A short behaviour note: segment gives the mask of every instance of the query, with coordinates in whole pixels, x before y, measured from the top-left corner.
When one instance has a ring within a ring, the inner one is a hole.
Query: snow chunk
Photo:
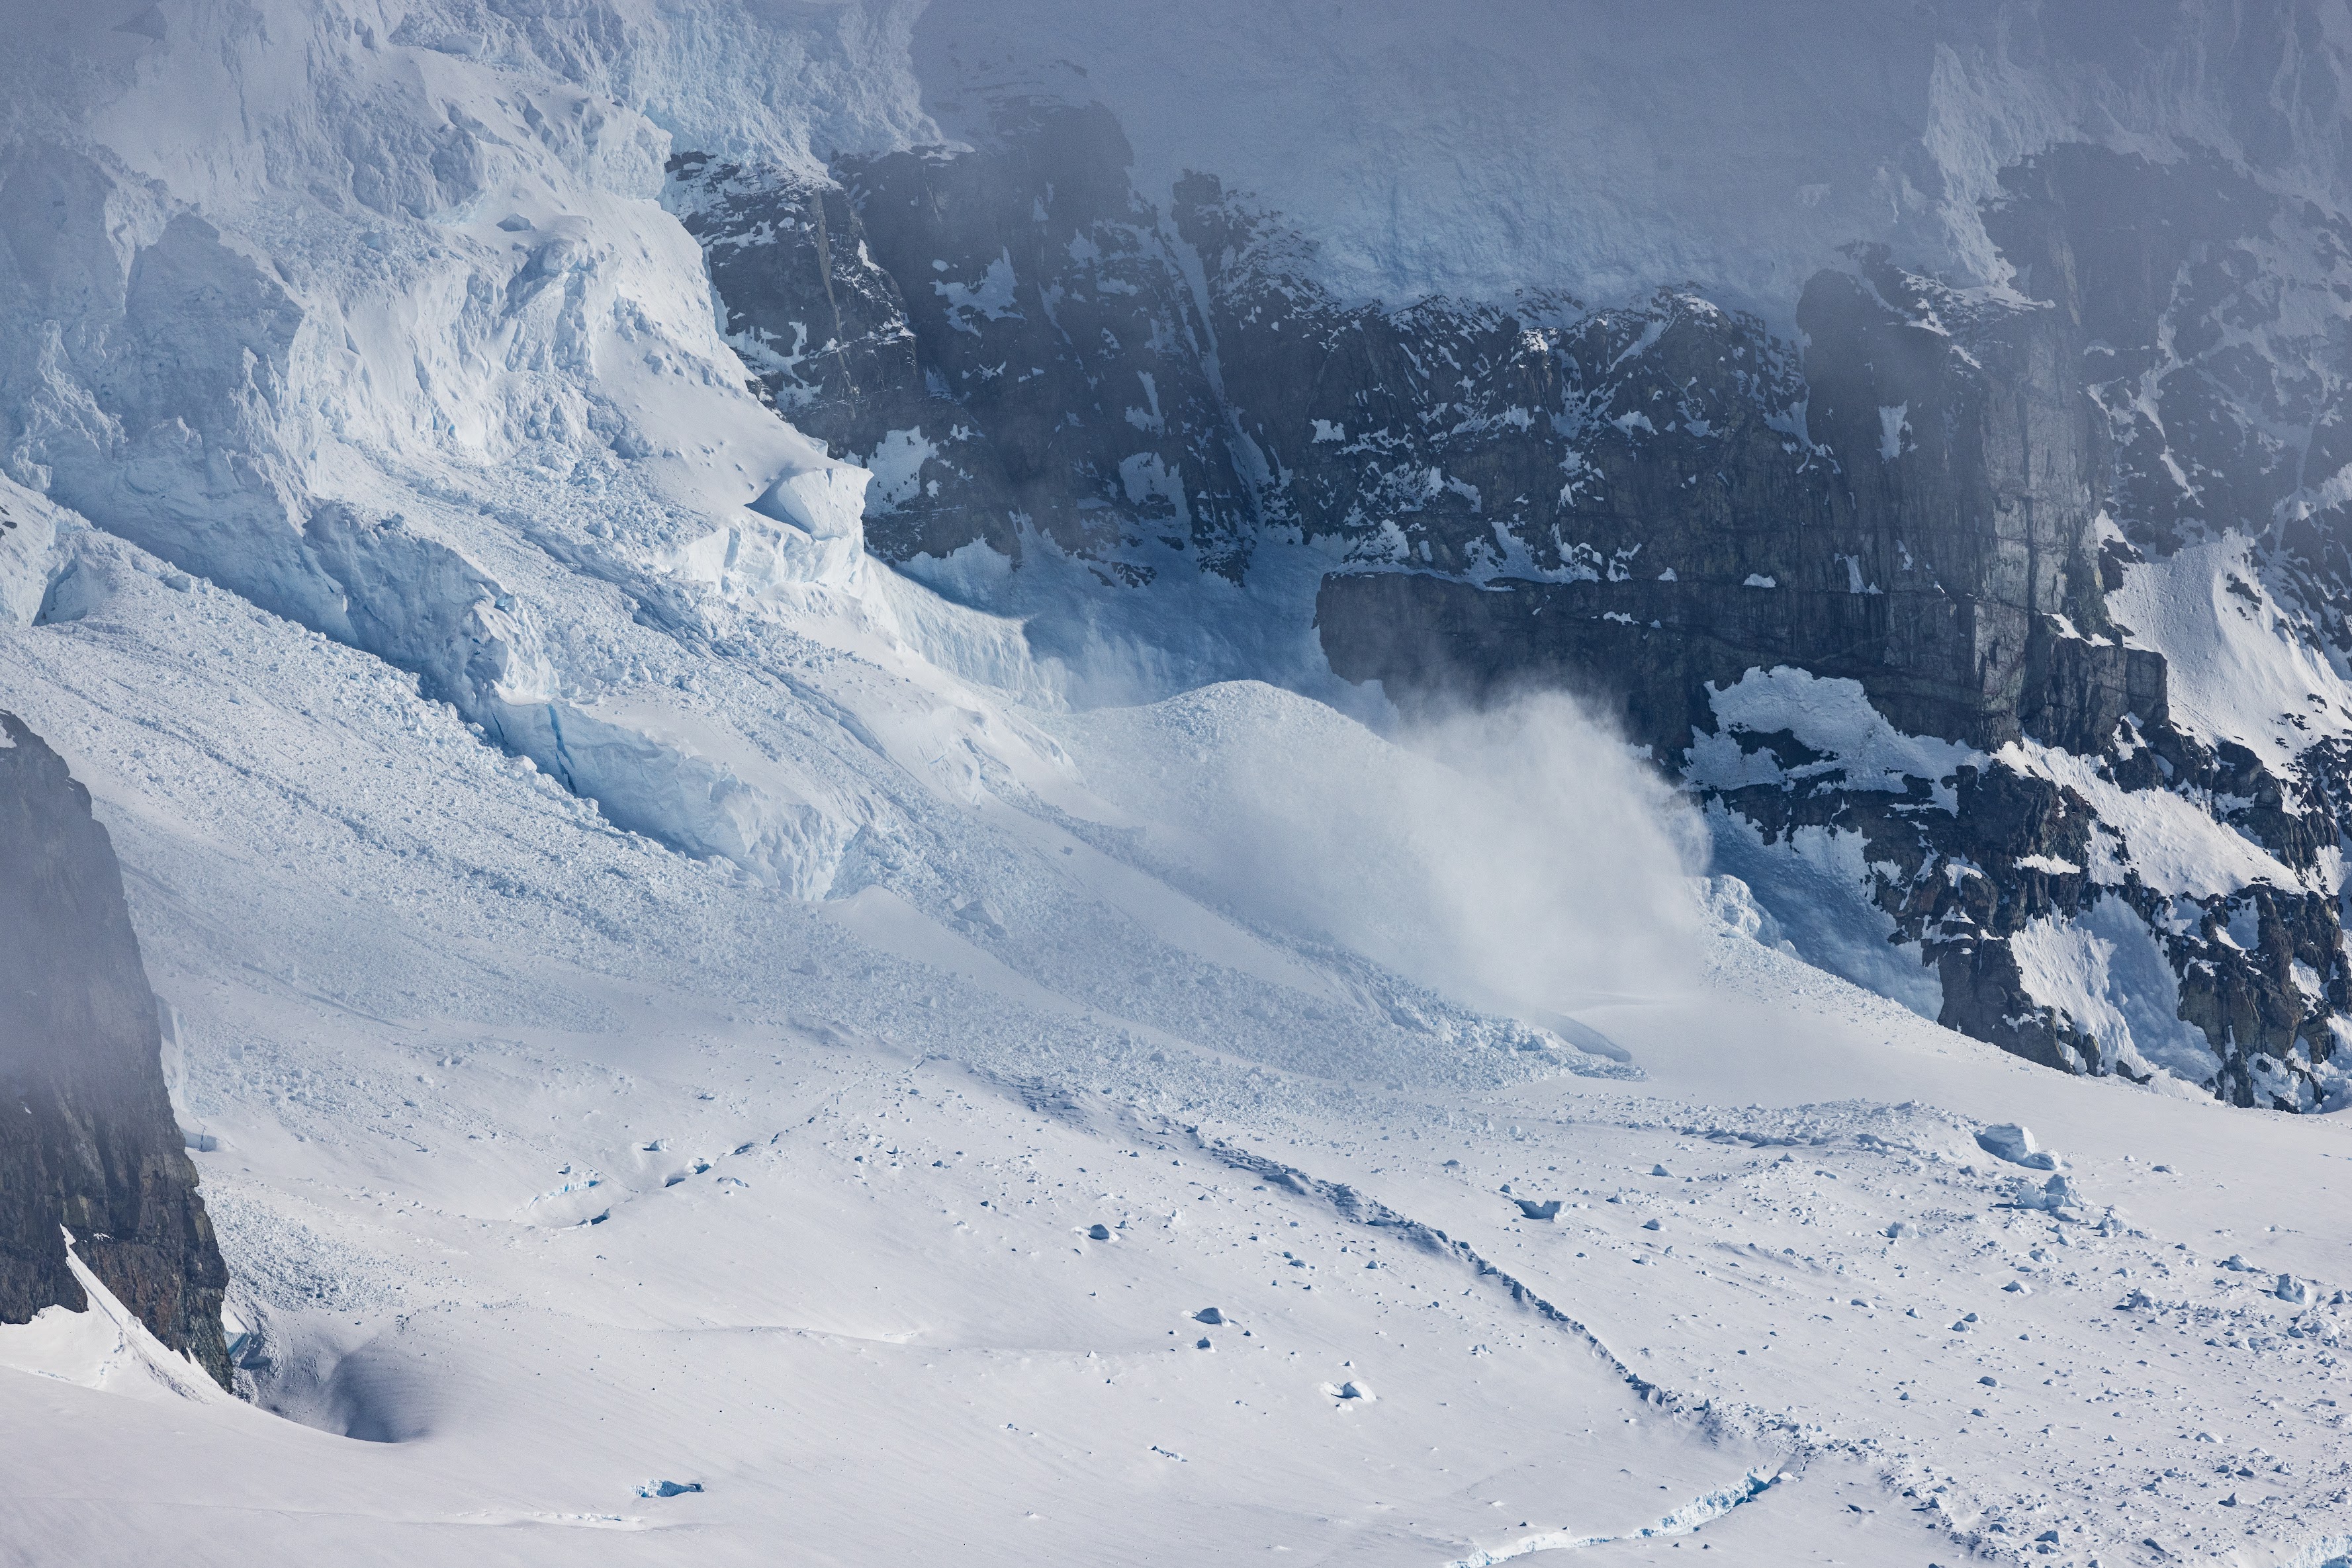
[[[2054,1211],[2080,1204],[2081,1197],[2064,1174],[2054,1174],[2039,1187],[2021,1180],[2012,1201],[2017,1208]],[[2021,1289],[2016,1281],[2008,1289]]]
[[[2063,1170],[2063,1163],[2054,1153],[2040,1149],[2030,1129],[2020,1124],[2000,1124],[1987,1126],[1977,1134],[1976,1141],[1981,1148],[2005,1161],[2030,1168],[2052,1171]]]

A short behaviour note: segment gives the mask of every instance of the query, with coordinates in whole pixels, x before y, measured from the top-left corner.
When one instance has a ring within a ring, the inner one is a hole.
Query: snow
[[[1881,405],[1878,410],[1882,430],[1880,455],[1883,460],[1892,461],[1899,457],[1903,450],[1903,437],[1907,428],[1908,404]]]
[[[88,617],[0,637],[11,699],[65,749],[121,845],[156,984],[180,1010],[189,1107],[222,1141],[198,1159],[273,1406],[307,1425],[226,1401],[169,1407],[47,1379],[0,1380],[0,1417],[22,1462],[1,1511],[15,1540],[59,1530],[103,1549],[168,1538],[190,1558],[436,1552],[439,1531],[493,1522],[513,1561],[746,1560],[787,1527],[814,1552],[1161,1561],[1342,1540],[1363,1560],[1441,1563],[1684,1523],[1683,1540],[1789,1563],[1934,1498],[1960,1529],[2043,1518],[2112,1545],[2205,1530],[2194,1482],[2114,1488],[2104,1432],[2051,1449],[2036,1433],[2063,1409],[2106,1419],[2092,1368],[2146,1341],[2149,1311],[2110,1312],[2116,1267],[2262,1353],[2161,1330],[2197,1427],[2140,1423],[2118,1457],[2155,1476],[2211,1429],[2237,1454],[2323,1454],[2329,1429],[2289,1393],[2326,1343],[2277,1333],[2300,1308],[2181,1274],[2172,1245],[2247,1228],[2239,1171],[2259,1144],[2268,1183],[2323,1195],[2336,1179],[2327,1127],[2044,1074],[1739,938],[1664,923],[1642,987],[1555,979],[1645,1076],[1600,1080],[1453,1034],[1401,1033],[1383,998],[1427,998],[1329,943],[1381,925],[1347,904],[1385,888],[1399,927],[1457,941],[1576,913],[1520,903],[1453,935],[1477,903],[1425,880],[1528,800],[1508,771],[1454,798],[1499,800],[1449,824],[1431,760],[1270,688],[1224,688],[1145,712],[1055,717],[1073,760],[1055,800],[1016,791],[963,809],[960,854],[998,854],[996,936],[879,883],[814,907],[614,829],[482,744],[400,676],[212,588],[168,590],[151,558],[115,549],[116,591]],[[1258,887],[1187,835],[1266,813],[1255,782],[1315,761],[1314,779],[1386,787],[1307,847],[1348,872],[1327,895],[1275,862]],[[1963,1166],[1977,1127],[2024,1112],[2064,1148],[2093,1217],[2118,1203],[2146,1237],[2018,1209]],[[2322,1209],[2232,1244],[2330,1292],[2343,1228]],[[2318,1497],[2281,1479],[2269,1538],[2296,1547],[2323,1530]],[[1638,956],[1585,922],[1539,944],[1571,969]],[[1466,1244],[1523,1291],[1419,1247],[1365,1202]],[[1998,1421],[1960,1416],[1948,1384],[1987,1375],[2017,1406]],[[1068,913],[1049,949],[1023,940],[1039,876]],[[2021,1374],[2017,1352],[2084,1368],[2061,1390]],[[1633,871],[1605,861],[1570,883],[1586,900]],[[1202,1301],[1221,1303],[1214,1355],[1193,1350]],[[1498,1182],[1562,1206],[1530,1223]],[[1643,1400],[1589,1345],[1672,1397]],[[198,1504],[227,1486],[256,1506],[231,1515]],[[1948,1334],[1962,1304],[2001,1331]],[[1788,1473],[1727,1513],[1709,1501]],[[706,1490],[643,1500],[648,1476]],[[586,1170],[599,1186],[534,1204]]]
[[[2200,898],[2231,894],[2259,882],[2287,891],[2302,887],[2305,881],[2257,843],[2218,821],[2192,800],[2166,789],[2126,790],[2102,776],[2094,761],[2028,740],[2005,744],[1994,757],[2021,772],[2050,779],[2075,791],[2088,802],[2098,820],[2093,830],[2092,881],[2102,885],[2122,885],[2131,871],[2158,894]]]
[[[2179,981],[2149,929],[2118,899],[2099,899],[2079,920],[2063,923],[2044,915],[2028,923],[2011,939],[2023,989],[2037,1004],[2051,1007],[2099,1041],[2102,1066],[2111,1070],[2118,1063],[2142,1075],[2157,1067],[2190,1084],[2210,1084],[2221,1065],[2200,1030],[2179,1019]]]
[[[2317,740],[2352,734],[2352,689],[2315,636],[2289,618],[2264,589],[2250,538],[2234,532],[2187,545],[2167,558],[2126,565],[2122,588],[2107,595],[2108,611],[2131,632],[2131,645],[2154,649],[2167,656],[2169,714],[2174,724],[2209,742],[2230,740],[2248,746],[2273,772],[2287,773],[2295,757]]]
[[[979,336],[981,329],[975,321],[1020,317],[1013,306],[1014,279],[1010,253],[1003,253],[990,263],[979,283],[970,285],[955,279],[935,280],[931,286],[935,293],[948,300],[947,319],[952,329]]]
[[[868,510],[885,516],[917,497],[922,465],[940,452],[938,446],[916,428],[887,432],[867,461],[874,480],[867,501]]]
[[[1341,1541],[1362,1560],[1442,1563],[1660,1527],[1769,1565],[1825,1550],[1890,1561],[1875,1521],[1935,1517],[1960,1532],[2062,1526],[2089,1552],[2210,1533],[2205,1454],[2301,1456],[2260,1528],[2284,1554],[2323,1534],[2329,1429],[2310,1392],[2324,1331],[2347,1232],[2323,1198],[2341,1177],[2326,1123],[2239,1113],[2036,1071],[1728,933],[1661,923],[1641,986],[1555,977],[1643,1077],[1594,1079],[1452,1032],[1401,1031],[1387,998],[1436,1000],[1331,943],[1381,929],[1376,888],[1399,928],[1456,943],[1576,914],[1519,902],[1460,933],[1478,901],[1426,881],[1527,802],[1528,778],[1414,784],[1434,762],[1270,688],[1224,688],[1146,711],[1054,717],[1073,760],[1054,803],[1014,789],[931,825],[1002,865],[989,895],[1003,938],[882,883],[814,907],[610,828],[368,660],[207,588],[166,589],[151,558],[117,550],[115,595],[88,617],[0,638],[11,697],[89,779],[122,852],[156,984],[181,1011],[189,1107],[222,1141],[197,1160],[267,1370],[256,1386],[295,1423],[229,1402],[168,1407],[46,1379],[0,1380],[0,1416],[22,1461],[1,1511],[15,1540],[173,1541],[184,1556],[436,1552],[440,1531],[492,1522],[514,1561],[747,1560],[787,1528],[813,1552],[1171,1562]],[[1312,781],[1381,789],[1256,883],[1234,867],[1281,843],[1281,816],[1219,862],[1192,833],[1264,818],[1258,781],[1313,763]],[[1982,1125],[2024,1118],[2066,1150],[2084,1219],[2014,1207],[1992,1177],[1962,1174]],[[2105,1443],[2114,1377],[2158,1335],[2167,1381],[2120,1445]],[[1535,944],[1569,972],[1639,957],[1585,920]],[[2221,1228],[2267,1272],[2259,1295],[2182,1266]],[[2275,1233],[2242,1175],[2258,1149],[2266,1189],[2320,1197]],[[1439,1228],[1505,1278],[1415,1246],[1401,1221]],[[1587,901],[1633,871],[1604,861],[1569,884]],[[2277,1272],[2316,1282],[2305,1309],[2268,1292]],[[1221,1304],[1214,1355],[1193,1350],[1202,1301]],[[1562,1206],[1529,1222],[1499,1182]],[[256,1506],[231,1515],[198,1504],[227,1486]],[[2053,1448],[2039,1433],[2061,1416],[2087,1431]],[[648,1476],[706,1490],[642,1500]],[[1727,1513],[1708,1502],[1787,1473]],[[1290,872],[1333,860],[1328,894]],[[2134,1283],[2164,1307],[2110,1310]],[[1488,799],[1456,822],[1429,801]],[[534,1204],[586,1170],[599,1186]],[[1427,977],[1479,976],[1459,953]]]
[[[1859,683],[1785,667],[1750,670],[1727,688],[1709,688],[1717,733],[1694,733],[1684,772],[1692,783],[1722,790],[1831,779],[1846,788],[1903,792],[1917,779],[1944,810],[1957,810],[1957,769],[1997,762],[2075,790],[2096,814],[2088,867],[2037,853],[2016,863],[2052,874],[2083,874],[2101,887],[2121,887],[2134,875],[2155,893],[2189,901],[2239,896],[2251,885],[2333,892],[2327,868],[2301,877],[2260,845],[2215,820],[2198,801],[2164,789],[2124,790],[2090,760],[2028,740],[2009,743],[1990,755],[1957,743],[1902,734],[1871,706]],[[1935,1019],[1941,1009],[1941,986],[1913,947],[1891,945],[1895,922],[1876,904],[1882,873],[1869,863],[1862,833],[1832,827],[1800,826],[1769,846],[1755,825],[1728,809],[1710,805],[1706,814],[1718,868],[1741,883],[1774,923],[1767,946],[1786,942],[1806,959]],[[2159,1070],[2186,1084],[2210,1084],[2219,1063],[2199,1030],[2178,1019],[2179,985],[2153,935],[2118,897],[2104,897],[2078,919],[2032,919],[2011,941],[2026,993],[2099,1040],[2102,1069]],[[1769,748],[1743,749],[1742,738],[1786,732],[1819,758],[1787,768]],[[2252,904],[2233,904],[2231,919],[2252,951]]]
[[[944,974],[951,974],[1017,1005],[1083,1016],[1080,1008],[1024,977],[883,887],[868,885],[847,897],[824,904],[824,912],[875,949]]]
[[[919,432],[845,465],[761,408],[720,335],[697,247],[656,199],[670,149],[782,160],[931,141],[972,81],[1034,68],[966,43],[1009,27],[1120,99],[1148,191],[1194,162],[1316,224],[1330,276],[1357,292],[1571,281],[1605,297],[1654,273],[1781,301],[1834,235],[1951,232],[1990,156],[2046,138],[2167,77],[1927,47],[1918,21],[1723,8],[1706,25],[1507,9],[1436,36],[1385,0],[1338,28],[1228,6],[616,5],[606,8],[124,5],[15,12],[5,216],[56,204],[89,222],[8,232],[0,375],[11,431],[0,532],[0,691],[85,781],[121,854],[149,970],[174,1015],[173,1093],[231,1271],[244,1401],[209,1391],[108,1301],[0,1330],[0,1539],[37,1561],[622,1563],[897,1562],[1186,1563],[1247,1553],[1434,1566],[1597,1547],[1633,1563],[1696,1544],[1757,1565],[2009,1553],[2050,1528],[2070,1563],[2131,1551],[2336,1552],[2341,1261],[2352,1234],[2336,1126],[2042,1072],[1798,961],[1738,882],[1799,873],[1782,925],[1929,1014],[1935,980],[1856,914],[1871,869],[1855,837],[1815,830],[1754,865],[1704,825],[1571,703],[1412,727],[1320,670],[1307,612],[1323,560],[1270,542],[1247,592],[1199,577],[1109,606],[1059,648],[956,602],[987,551],[892,573],[863,551],[860,499],[901,495]],[[1966,749],[1895,733],[1852,685],[1769,670],[1722,691],[1693,768],[1755,782],[1736,736],[1789,731],[1861,788],[1948,787]],[[2284,868],[2173,796],[2095,798],[2159,892],[2233,891]],[[2184,1066],[2147,957],[2094,918],[2034,961],[2047,993]],[[1978,1133],[2026,1119],[2068,1152],[2067,1202],[1987,1169]],[[1627,115],[1628,59],[1674,57],[1688,116]],[[1752,176],[1759,125],[1818,153],[1793,191]],[[1000,604],[1059,594],[1087,568],[1040,545]],[[2260,1516],[2214,1511],[2218,1463],[2263,1477]],[[1852,50],[1898,60],[1850,95],[1813,89]],[[991,274],[952,281],[960,308],[1001,309]],[[2142,117],[2200,127],[2193,83]],[[2018,763],[2095,791],[2068,759],[2020,747]]]
[[[110,35],[96,18],[29,22],[16,100],[65,140],[24,152],[11,176],[121,214],[112,229],[71,230],[15,263],[26,331],[47,312],[68,325],[61,359],[20,334],[0,349],[0,375],[28,437],[10,457],[17,477],[254,601],[427,675],[434,694],[628,824],[705,853],[732,853],[786,885],[818,891],[873,802],[840,774],[776,798],[709,755],[776,747],[704,703],[701,722],[738,733],[695,757],[617,721],[675,645],[664,629],[608,632],[625,597],[676,612],[669,579],[712,587],[749,615],[829,617],[845,641],[891,637],[891,616],[859,605],[908,595],[869,584],[856,529],[865,473],[833,462],[758,405],[718,330],[698,246],[655,201],[668,139],[649,114],[680,86],[763,95],[736,67],[824,52],[810,29],[722,5],[635,17],[610,37],[571,24],[468,33],[430,8],[387,25],[280,5],[255,29],[199,10],[151,35]],[[37,64],[70,47],[109,63],[87,87],[63,96]],[[747,46],[719,68],[675,48],[686,35]],[[639,75],[631,109],[593,85],[624,62]]]
[[[1925,1019],[1939,1017],[1944,999],[1937,972],[1923,965],[1917,944],[1893,944],[1896,923],[1874,900],[1880,875],[1867,860],[1867,844],[1859,831],[1813,826],[1802,826],[1769,846],[1751,821],[1716,803],[1706,810],[1716,864],[1726,874],[1718,880],[1740,884],[1732,916],[1748,934],[1879,994],[1895,998]]]
[[[171,1406],[225,1403],[227,1397],[193,1360],[167,1350],[81,1260],[71,1229],[65,1230],[68,1268],[89,1301],[79,1312],[61,1306],[46,1307],[22,1325],[0,1323],[0,1367]]]
[[[2083,873],[2083,867],[2057,857],[2041,853],[2015,857],[2014,863],[2020,868],[2038,871],[2049,875],[2077,875]]]
[[[1859,682],[1843,678],[1825,679],[1788,665],[1750,670],[1728,688],[1709,688],[1710,706],[1721,727],[1715,737],[1695,737],[1686,773],[1696,782],[1734,789],[1748,782],[1774,781],[1841,773],[1848,788],[1905,792],[1906,778],[1919,778],[1935,785],[1937,800],[1951,810],[1951,780],[1958,767],[1982,758],[1965,745],[1901,733],[1871,706]],[[1766,734],[1784,730],[1825,758],[1783,773],[1769,753],[1742,754],[1731,737],[1741,732]]]

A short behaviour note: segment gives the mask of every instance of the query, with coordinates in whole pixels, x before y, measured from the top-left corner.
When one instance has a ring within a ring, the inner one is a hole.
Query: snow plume
[[[1554,1027],[1562,1014],[1607,999],[1682,989],[1701,918],[1685,879],[1705,857],[1703,831],[1611,734],[1564,695],[1530,695],[1488,709],[1423,716],[1388,738],[1310,700],[1251,682],[1208,687],[1146,708],[1098,712],[1055,720],[1093,786],[1133,811],[1144,854],[1247,920],[1350,949],[1469,1004]]]

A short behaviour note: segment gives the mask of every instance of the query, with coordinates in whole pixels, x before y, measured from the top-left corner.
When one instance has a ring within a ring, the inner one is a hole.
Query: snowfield
[[[1070,738],[1052,794],[1007,789],[959,809],[961,852],[1003,857],[993,908],[943,921],[879,886],[814,904],[616,829],[376,664],[107,539],[81,539],[115,587],[89,615],[0,640],[10,698],[89,781],[131,872],[133,908],[184,1054],[181,1107],[227,1253],[254,1405],[159,1385],[138,1357],[57,1345],[49,1322],[0,1332],[0,1403],[16,1460],[5,1535],[91,1562],[170,1547],[182,1561],[1107,1561],[1188,1563],[1277,1548],[1322,1560],[1448,1565],[1574,1547],[1632,1563],[1705,1548],[1743,1563],[2136,1562],[2147,1549],[2242,1563],[2317,1562],[2340,1550],[2347,1458],[2337,1390],[2351,1152],[2336,1120],[2246,1113],[2036,1070],[1717,925],[1620,901],[1635,993],[1578,1003],[1570,1037],[1502,1024],[1328,938],[1363,913],[1278,885],[1250,904],[1192,824],[1260,820],[1244,780],[1337,756],[1379,793],[1438,764],[1271,687],[1219,687],[1153,710],[1053,721]],[[1423,827],[1368,811],[1315,850],[1341,894],[1391,895],[1444,933]],[[2022,1121],[2063,1156],[2063,1183],[1988,1152],[1979,1132]],[[1569,887],[1594,908],[1670,834]],[[1109,738],[1130,807],[1078,760]],[[1190,813],[1138,780],[1184,781]]]
[[[1015,622],[955,602],[960,559],[902,577],[863,549],[869,482],[762,406],[720,334],[700,252],[658,197],[679,146],[814,169],[832,148],[903,149],[946,135],[995,26],[1068,29],[1073,66],[1135,71],[1111,9],[908,5],[112,1],[78,9],[11,4],[0,256],[0,699],[67,758],[113,837],[167,1030],[167,1071],[229,1268],[240,1399],[190,1375],[110,1301],[0,1329],[0,1562],[1192,1564],[1237,1559],[1453,1568],[1576,1552],[1601,1563],[2328,1565],[2352,1552],[2343,1339],[2352,1320],[2352,1145],[2341,1118],[2225,1110],[2179,1090],[2044,1072],[1796,959],[1685,810],[1565,700],[1407,730],[1376,692],[1341,692],[1299,623],[1316,567],[1267,549],[1281,620],[1203,580],[1106,616],[1097,658],[1040,653]],[[1706,271],[1728,291],[1777,289],[1865,208],[1967,262],[1969,181],[2139,87],[2085,73],[2004,99],[1959,60],[1913,57],[1945,186],[1924,193],[1862,141],[1775,206],[1751,257],[1678,218],[1620,271],[1562,205],[1515,215],[1483,246],[1425,223],[1465,146],[1412,137],[1391,205],[1349,185],[1328,262],[1344,287],[1496,287],[1559,243],[1597,290]],[[2192,720],[2241,678],[2300,690],[2277,621],[2144,569],[2131,625],[2210,654],[2183,686]],[[1828,758],[1892,779],[1959,750],[1893,734],[1833,684],[1759,670],[1720,697],[1725,721],[1793,691]],[[2036,948],[2037,984],[2126,1023],[2151,1064],[2196,1066],[2121,946]],[[2184,889],[2262,852],[2185,809],[2132,841]],[[1246,117],[1173,114],[1180,80],[1135,96],[1139,158],[1169,174]],[[1382,5],[1329,80],[1418,69]],[[1883,932],[1835,896],[1813,940],[1885,964]],[[1492,31],[1449,42],[1438,63],[1464,92],[1502,47]],[[1559,197],[1609,205],[1650,176],[1622,162]],[[1258,174],[1276,203],[1324,178],[1307,160]],[[1701,48],[1704,83],[1756,37],[1736,28]],[[1868,873],[1824,835],[1820,883]],[[1196,26],[1248,37],[1227,5],[1202,5]],[[1519,67],[1481,115],[1529,103]]]

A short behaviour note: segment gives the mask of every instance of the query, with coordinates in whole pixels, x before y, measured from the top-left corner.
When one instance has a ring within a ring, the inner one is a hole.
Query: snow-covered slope
[[[115,1316],[0,1327],[1,1542],[34,1561],[1191,1563],[1244,1553],[1441,1567],[1579,1549],[1615,1561],[1857,1562],[2330,1561],[2343,1539],[2341,1125],[2038,1068],[1800,963],[1686,805],[1565,701],[1416,725],[1330,674],[1311,626],[1321,573],[1357,549],[1267,507],[1287,451],[1348,444],[1335,417],[1250,447],[1216,326],[1275,299],[1367,361],[1517,330],[1500,305],[1353,313],[1360,298],[1681,281],[1779,310],[1831,246],[1878,236],[1983,288],[1871,299],[1867,330],[1942,332],[1959,305],[2038,345],[1971,230],[2003,167],[2058,139],[2246,146],[2333,203],[2330,11],[2264,119],[2213,119],[2232,7],[2192,6],[2162,26],[2008,5],[1850,24],[1840,7],[1724,8],[1682,33],[1504,7],[1433,35],[1411,13],[875,5],[122,2],[8,11],[0,232],[0,694],[68,758],[113,833],[172,1034],[172,1082],[228,1265],[242,1404],[190,1386]],[[2147,932],[2302,994],[2341,857],[2279,861],[2211,779],[2160,789],[2052,742],[1905,734],[1846,676],[1765,664],[1687,690],[1722,790],[1835,789],[1917,813],[1985,800],[2029,824],[1990,869],[2046,898],[2011,939],[2032,1025],[2116,1064],[2205,1074]],[[796,429],[800,340],[712,288],[729,229],[672,157],[751,170],[746,212],[878,299],[874,334],[955,333],[975,382],[1027,380],[996,347],[1079,278],[1131,340],[1053,361],[1068,408],[992,402],[1005,474],[1071,420],[1096,488],[1069,494],[1070,541],[1014,507],[899,572],[866,549],[963,450],[940,359],[906,361],[918,425],[843,451]],[[1012,91],[1115,97],[1137,150],[1047,275],[975,253],[898,268],[830,248],[832,172],[986,185],[1001,165],[909,151],[983,130]],[[1528,437],[1533,463],[1732,448],[1710,411],[1634,408],[1686,358],[1744,353],[1728,413],[1769,491],[1843,526],[1786,352],[1704,298],[1588,315],[1559,302],[1513,375],[1600,356],[1573,430]],[[2294,675],[2193,570],[2116,552],[2125,632],[2069,626],[2101,680],[2153,646],[2183,665],[2179,733],[2216,752],[2242,730],[2232,671]],[[1496,538],[1483,594],[1634,583],[1628,549],[1510,555],[1477,487],[1367,432],[1312,476],[1364,536],[1434,556],[1425,499]],[[1887,875],[1847,825],[1797,822],[1758,870],[1818,872],[1831,938],[1888,952],[1862,884],[1895,888],[1946,940],[1983,900],[1948,843]],[[1230,291],[1160,218],[1177,174],[1205,162],[1261,206],[1188,208],[1251,242]],[[1807,580],[1732,571],[1727,601],[1866,601],[1914,564],[1893,535]],[[1886,485],[1932,488],[1926,402],[1887,418],[1864,384],[1847,411],[1886,442]],[[1687,113],[1626,113],[1634,59],[1694,89]],[[1712,152],[1728,143],[1823,166],[1784,190]],[[1089,551],[1086,502],[1109,497],[1139,552]],[[1864,93],[1817,89],[1858,57],[1885,65]],[[2263,1094],[2317,1106],[2309,1058]],[[1528,436],[1535,403],[1498,397],[1489,424]]]
[[[2024,1551],[2056,1529],[2066,1563],[2132,1549],[2322,1552],[2345,1458],[2327,1396],[2342,1251],[2336,1127],[2060,1078],[1944,1031],[1732,933],[1683,938],[1611,897],[1620,882],[1671,878],[1672,853],[1603,772],[1579,787],[1626,815],[1623,844],[1546,927],[1566,975],[1586,976],[1580,940],[1657,947],[1643,993],[1580,1006],[1567,1028],[1607,1054],[1525,1048],[1328,939],[1376,940],[1363,912],[1295,884],[1278,846],[1262,883],[1187,838],[1202,825],[1267,821],[1255,782],[1311,753],[1360,778],[1430,767],[1269,688],[1224,689],[1068,731],[1085,770],[1057,797],[976,807],[966,853],[991,825],[1043,860],[952,925],[883,889],[813,905],[615,830],[375,664],[121,546],[86,541],[118,574],[102,610],[0,641],[8,688],[92,785],[131,871],[134,908],[186,1055],[183,1108],[234,1273],[243,1372],[264,1408],[158,1404],[51,1337],[9,1352],[65,1379],[0,1378],[19,1470],[5,1502],[10,1537],[126,1557],[168,1537],[182,1560],[767,1560],[781,1531],[804,1557],[1169,1562],[1279,1546],[1335,1560],[1440,1564],[1600,1538],[1680,1539],[1766,1564]],[[1427,883],[1465,845],[1424,837],[1419,784],[1313,842],[1333,892],[1378,890],[1445,937],[1482,933],[1462,894]],[[1981,1125],[2022,1119],[2063,1155],[2064,1186],[1979,1148]],[[1055,862],[1063,917],[1047,963],[1023,936]],[[2311,1197],[2290,1222],[2258,1196],[2284,1186]]]

